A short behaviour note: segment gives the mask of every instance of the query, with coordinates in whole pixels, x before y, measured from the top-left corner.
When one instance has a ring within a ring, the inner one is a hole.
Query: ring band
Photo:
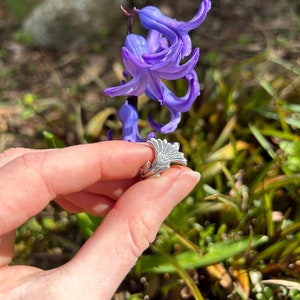
[[[155,153],[155,158],[153,162],[147,161],[144,166],[140,170],[140,176],[144,179],[153,176],[159,176],[161,172],[162,172],[170,168],[171,163],[182,165],[187,165],[187,161],[185,158],[183,153],[179,151],[180,144],[178,142],[174,143],[169,143],[165,138],[164,140],[152,138],[146,142],[154,147]]]

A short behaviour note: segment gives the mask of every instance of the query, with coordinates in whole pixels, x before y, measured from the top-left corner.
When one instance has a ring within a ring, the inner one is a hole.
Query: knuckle
[[[43,151],[39,151],[41,152],[24,153],[26,154],[20,156],[16,158],[16,164],[22,165],[27,169],[31,171],[33,176],[35,176],[35,177],[39,183],[40,186],[44,186],[47,192],[48,193],[54,196],[54,194],[52,186],[47,175],[47,170],[45,167],[45,162],[47,158],[47,153]]]
[[[37,152],[33,153],[26,153],[22,155],[21,155],[15,159],[17,164],[23,165],[25,167],[40,174],[42,173],[45,159],[45,152]]]
[[[26,148],[20,148],[16,147],[14,148],[10,148],[0,153],[0,162],[6,163],[7,162],[21,155],[22,155],[28,151],[30,150]]]

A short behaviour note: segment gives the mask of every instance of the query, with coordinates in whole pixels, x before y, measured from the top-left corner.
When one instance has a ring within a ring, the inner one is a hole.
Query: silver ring
[[[177,143],[169,143],[165,138],[164,140],[152,138],[146,142],[150,144],[150,145],[154,147],[155,153],[155,159],[152,163],[148,160],[146,163],[140,170],[140,175],[143,179],[148,177],[155,176],[153,175],[159,176],[161,172],[162,172],[170,168],[171,163],[182,165],[187,165],[187,161],[185,158],[183,153],[179,151],[180,144],[176,142]]]

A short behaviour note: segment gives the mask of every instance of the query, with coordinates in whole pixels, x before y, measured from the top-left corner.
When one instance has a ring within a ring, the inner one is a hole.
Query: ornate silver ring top
[[[142,178],[146,178],[155,175],[159,176],[160,173],[170,168],[171,163],[182,165],[186,165],[187,161],[185,158],[183,153],[179,151],[179,147],[180,147],[179,143],[169,143],[165,138],[164,140],[152,138],[146,142],[153,146],[155,150],[155,159],[152,164],[149,160],[140,170],[140,174]]]

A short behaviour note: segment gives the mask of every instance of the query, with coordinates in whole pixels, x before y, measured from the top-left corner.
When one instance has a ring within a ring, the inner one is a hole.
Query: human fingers
[[[112,208],[116,201],[108,197],[100,194],[96,194],[85,191],[81,191],[76,193],[70,194],[63,196],[58,196],[55,200],[61,207],[69,212],[74,213],[79,213],[84,211],[92,215],[99,216],[103,216]]]
[[[10,231],[12,232],[9,232],[0,236],[0,267],[6,265],[7,265],[10,263],[13,256],[14,251],[14,247],[15,235],[16,235],[15,231]]]
[[[83,191],[78,192],[65,195],[61,195],[56,198],[55,201],[66,210],[73,213],[77,213],[85,211],[93,215],[100,216],[104,216],[111,208],[115,203],[115,202],[126,190],[140,179],[136,178],[131,179],[112,181],[103,181],[99,182]]]
[[[87,188],[86,191],[93,193],[100,194],[104,195],[112,199],[117,200],[127,189],[141,179],[140,178],[139,176],[133,178],[121,180],[109,180],[97,182],[97,183]]]
[[[101,180],[120,180],[137,176],[140,167],[148,160],[152,160],[154,154],[151,147],[143,143],[131,143],[123,141],[110,141],[76,146],[48,151],[40,151],[27,153],[17,157],[4,165],[0,169],[0,201],[1,205],[0,216],[1,224],[0,231],[0,235],[9,231],[17,227],[44,208],[50,200],[54,199],[59,195],[74,193],[83,190]]]
[[[88,292],[97,294],[100,299],[110,299],[116,289],[120,283],[134,264],[136,260],[154,239],[161,224],[170,212],[173,207],[189,193],[199,180],[199,173],[193,172],[190,169],[182,167],[173,167],[165,172],[158,178],[148,179],[137,183],[127,190],[120,198],[115,205],[107,215],[104,220],[94,234],[78,252],[71,262],[62,267],[63,271],[68,273],[68,285],[81,286],[80,290],[75,292],[77,292],[78,300]],[[78,274],[84,274],[84,277],[78,276]]]

